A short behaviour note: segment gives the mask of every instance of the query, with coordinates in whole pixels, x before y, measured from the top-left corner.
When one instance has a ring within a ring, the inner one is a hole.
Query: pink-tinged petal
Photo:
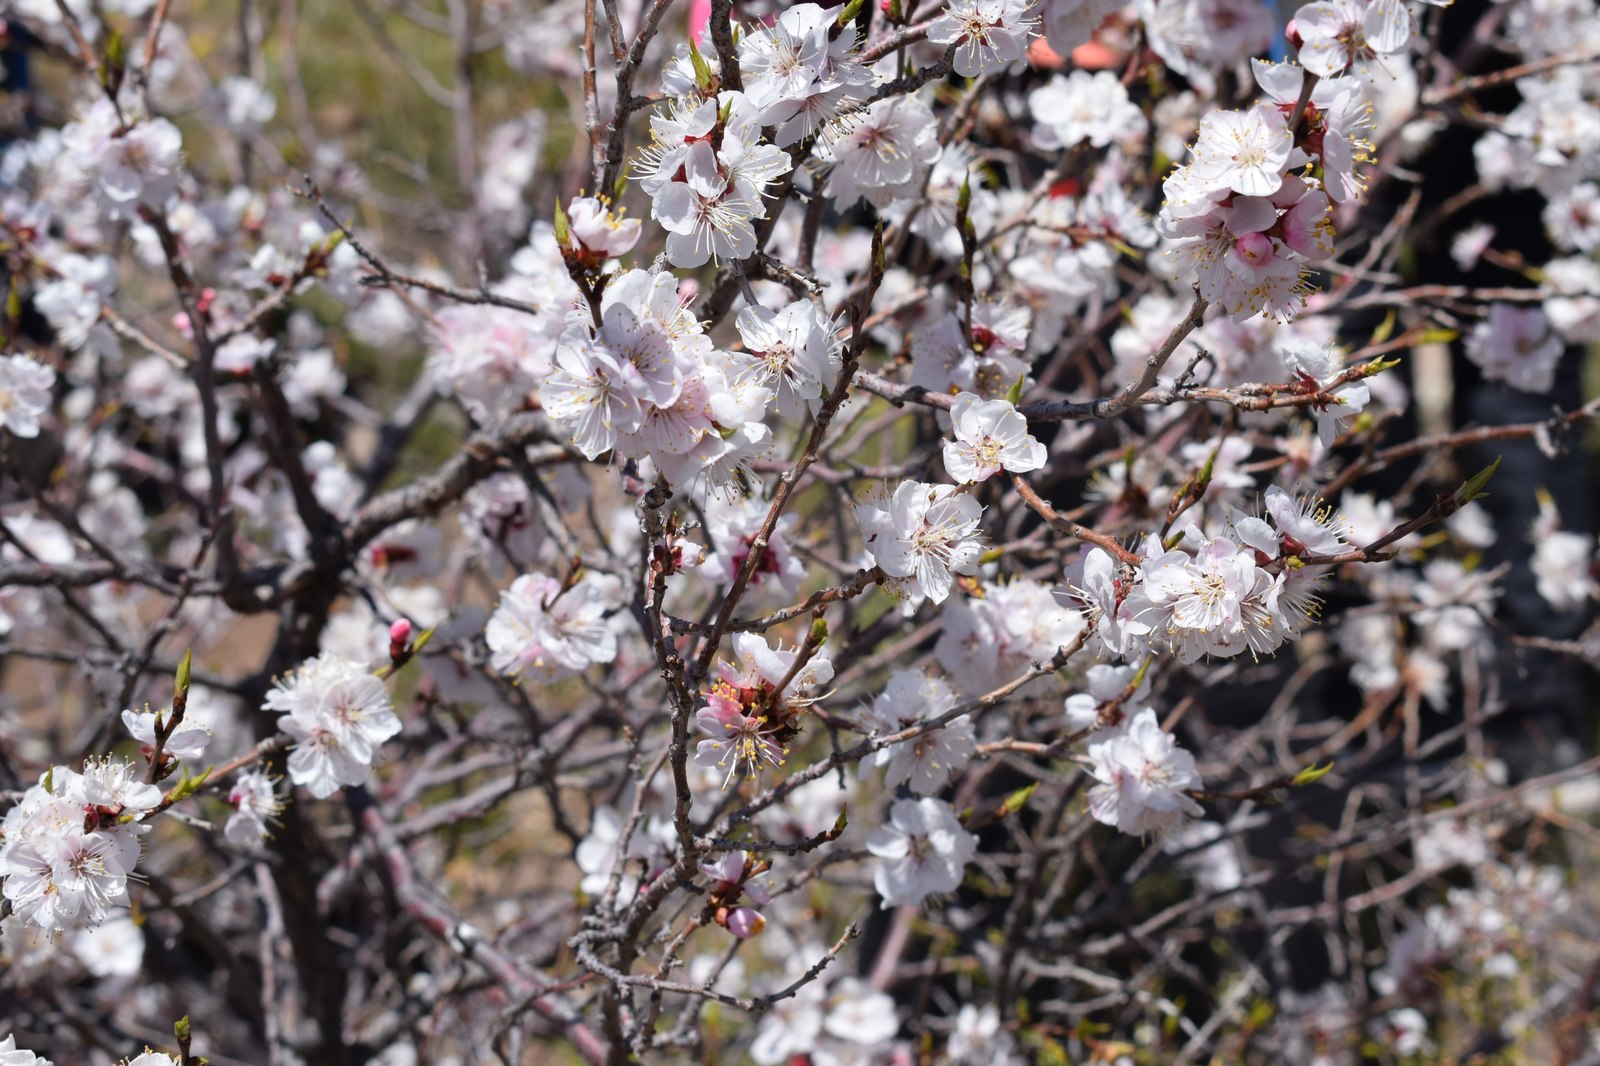
[[[713,862],[704,862],[699,864],[702,874],[712,881],[733,883],[742,876],[745,865],[745,853],[741,851],[726,853]]]
[[[760,934],[764,929],[766,922],[763,916],[756,910],[746,907],[736,907],[727,912],[726,927],[732,934],[740,939],[750,939]]]
[[[1291,249],[1312,260],[1326,259],[1333,254],[1334,231],[1330,218],[1330,205],[1327,195],[1319,190],[1307,195],[1284,216],[1282,228],[1283,240]]]

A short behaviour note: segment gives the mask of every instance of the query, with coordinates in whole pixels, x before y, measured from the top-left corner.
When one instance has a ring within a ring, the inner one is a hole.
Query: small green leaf
[[[1366,376],[1372,376],[1386,371],[1400,365],[1401,361],[1398,357],[1386,359],[1380,356],[1370,361],[1363,366],[1363,371]]]
[[[709,93],[713,87],[714,77],[709,64],[699,50],[692,35],[689,44],[691,63],[697,87],[703,92]]]
[[[1039,786],[1038,781],[1012,793],[1002,804],[999,811],[1000,817],[1005,817],[1016,813],[1025,807],[1028,801]]]
[[[826,619],[822,617],[816,617],[812,623],[808,635],[807,641],[814,646],[820,646],[826,642],[829,634],[829,629]]]
[[[174,1024],[174,1032],[176,1037],[180,1042],[189,1040],[191,1037],[191,1024],[189,1016],[185,1015]]]
[[[1303,769],[1295,775],[1291,782],[1292,787],[1305,787],[1316,783],[1334,768],[1335,763],[1330,760],[1325,766],[1319,767],[1314,764]]]
[[[107,37],[99,72],[99,78],[101,85],[114,95],[121,86],[126,70],[127,57],[125,39],[113,28]]]
[[[437,625],[423,630],[413,641],[411,647],[411,652],[413,656],[420,654],[423,649],[435,634],[438,628]]]
[[[1386,341],[1392,336],[1397,320],[1396,309],[1390,308],[1383,322],[1374,330],[1370,344],[1381,344]]]
[[[1155,660],[1154,654],[1145,657],[1135,675],[1127,687],[1129,691],[1136,691],[1144,682],[1149,671]]]
[[[851,0],[841,11],[836,23],[838,27],[842,28],[856,19],[864,6],[864,0]]]
[[[1019,405],[1022,395],[1026,374],[1020,374],[1010,387],[1005,398],[1008,402],[1014,406]]]
[[[1208,487],[1213,479],[1215,463],[1220,453],[1221,443],[1208,455],[1205,463],[1196,476],[1196,487]]]
[[[842,808],[831,829],[830,833],[836,837],[842,834],[848,826],[848,809],[847,805]]]
[[[1482,491],[1494,474],[1503,459],[1498,455],[1495,460],[1486,468],[1467,480],[1454,495],[1454,499],[1458,506],[1488,495]]]
[[[178,665],[175,674],[175,683],[174,687],[175,695],[186,697],[189,691],[190,685],[192,661],[192,649],[186,649],[184,657]]]
[[[195,794],[205,783],[214,767],[209,767],[198,776],[192,776],[185,770],[182,779],[167,795],[164,799],[164,803],[169,806],[188,798]]]
[[[570,228],[568,218],[559,197],[554,204],[554,218],[553,222],[555,234],[559,246],[566,247],[570,244]]]

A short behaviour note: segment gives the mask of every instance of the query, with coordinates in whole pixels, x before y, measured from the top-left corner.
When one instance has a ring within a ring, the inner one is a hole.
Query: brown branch
[[[1110,553],[1121,562],[1128,565],[1138,565],[1142,560],[1141,556],[1125,548],[1113,538],[1066,519],[1038,495],[1021,475],[1013,473],[1011,482],[1026,505],[1058,531],[1068,536],[1099,546]]]

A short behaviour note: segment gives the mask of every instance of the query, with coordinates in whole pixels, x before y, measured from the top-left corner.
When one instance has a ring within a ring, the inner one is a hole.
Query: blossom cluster
[[[1371,128],[1370,110],[1359,79],[1328,77],[1316,82],[1302,102],[1302,86],[1311,75],[1293,66],[1253,60],[1253,73],[1265,98],[1246,111],[1212,111],[1202,119],[1190,162],[1174,171],[1163,186],[1164,202],[1157,224],[1178,272],[1195,276],[1199,295],[1241,319],[1264,313],[1281,318],[1293,317],[1304,303],[1308,265],[1326,260],[1334,253],[1333,203],[1359,196],[1365,185],[1360,169],[1372,147],[1362,135]],[[1309,178],[1298,172],[1314,164],[1321,177]]]
[[[326,653],[302,663],[267,695],[262,709],[282,714],[281,728],[294,741],[287,765],[291,783],[305,787],[315,797],[326,798],[343,787],[364,784],[381,745],[399,733],[403,726],[393,710],[382,682],[361,663]]]
[[[1582,698],[1600,570],[1582,479],[1587,403],[1576,348],[1600,339],[1600,13],[1594,0],[1506,0],[1486,14],[1427,0],[1313,0],[1279,16],[1255,0],[962,0],[884,3],[383,5],[349,25],[313,4],[219,20],[207,5],[17,0],[1,28],[9,109],[0,115],[0,328],[0,999],[58,1061],[88,1061],[174,1001],[205,1013],[211,1054],[282,1061],[532,1059],[842,1063],[1467,1058],[1488,1031],[1527,1061],[1581,1060],[1586,989],[1593,918],[1550,861],[1590,862]],[[374,47],[343,49],[329,90],[325,43],[359,33]],[[1299,939],[1330,947],[1324,973],[1300,956]],[[46,1061],[5,1039],[0,1066]]]
[[[141,855],[140,837],[149,829],[142,820],[162,802],[162,792],[155,785],[139,780],[133,763],[110,758],[86,764],[81,774],[63,766],[53,767],[8,810],[1,826],[0,873],[4,873],[3,895],[18,917],[45,930],[62,930],[100,924],[114,909],[128,904],[128,881]]]

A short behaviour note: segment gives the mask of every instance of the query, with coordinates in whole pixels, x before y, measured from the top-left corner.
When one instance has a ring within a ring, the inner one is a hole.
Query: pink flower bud
[[[402,646],[409,641],[413,627],[409,619],[402,617],[393,622],[388,630],[391,642]]]
[[[1284,33],[1286,42],[1298,53],[1303,44],[1303,38],[1299,31],[1295,19],[1290,19],[1286,25]]]
[[[1245,233],[1236,241],[1235,252],[1242,261],[1253,266],[1263,266],[1273,258],[1273,243],[1264,233]]]
[[[735,907],[728,912],[725,924],[729,932],[740,939],[749,939],[761,933],[766,925],[764,917],[757,911],[748,907]]]

